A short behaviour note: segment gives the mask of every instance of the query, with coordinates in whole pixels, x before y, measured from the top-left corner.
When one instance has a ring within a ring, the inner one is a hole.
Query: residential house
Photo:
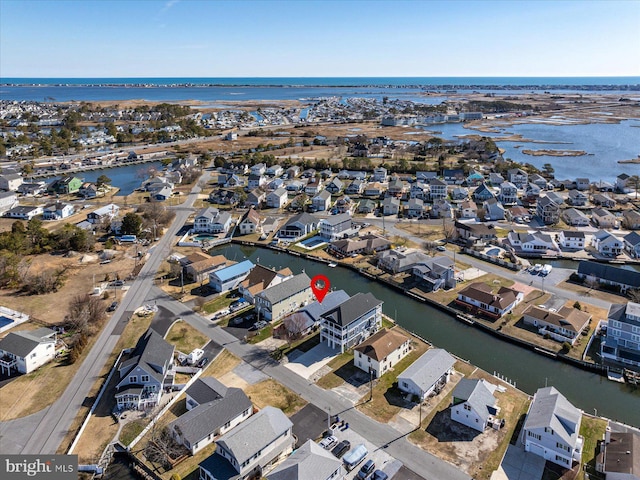
[[[547,197],[555,203],[560,206],[562,206],[565,202],[564,198],[559,194],[553,191],[549,191],[546,193],[546,197]]]
[[[418,182],[427,182],[432,178],[437,178],[437,172],[433,171],[417,171],[416,174],[416,178]]]
[[[268,191],[274,191],[280,188],[286,190],[285,183],[285,181],[281,178],[276,177],[269,182],[267,183],[266,188]]]
[[[373,170],[372,182],[376,182],[385,183],[387,180],[387,169],[383,167],[378,167]]]
[[[538,389],[529,408],[523,428],[523,437],[525,444],[525,451],[530,452],[565,468],[571,468],[574,462],[580,462],[584,440],[579,434],[582,416],[582,412],[574,406],[554,387],[546,387]]]
[[[172,197],[173,193],[173,190],[168,186],[163,186],[163,187],[155,191],[151,192],[151,197],[155,200],[160,202],[165,201]]]
[[[528,174],[523,170],[518,168],[514,168],[507,171],[508,181],[517,186],[518,189],[525,189],[529,182]]]
[[[209,194],[208,201],[215,204],[235,206],[239,203],[240,197],[238,193],[232,190],[218,189],[213,191]]]
[[[447,198],[448,194],[448,187],[447,183],[437,178],[430,178],[429,181],[429,197],[431,201],[435,201],[435,200]]]
[[[165,188],[173,189],[175,185],[165,177],[159,176],[157,177],[153,177],[144,181],[142,184],[143,189],[148,192],[153,193],[157,192]]]
[[[364,213],[366,214],[373,213],[376,208],[376,204],[374,201],[366,199],[362,199],[358,204],[357,211],[357,213]]]
[[[422,199],[416,198],[411,198],[405,206],[405,215],[410,218],[422,218],[424,211],[424,203]]]
[[[378,198],[383,194],[384,190],[383,186],[377,182],[370,182],[364,187],[363,196],[367,197]]]
[[[343,181],[336,177],[324,188],[331,193],[333,195],[337,195],[341,193],[344,189],[344,186]]]
[[[506,287],[502,287],[494,294],[490,286],[482,282],[476,282],[471,284],[459,292],[455,303],[470,307],[473,312],[477,311],[496,319],[511,311],[525,297],[522,292]]]
[[[238,227],[237,230],[240,235],[246,235],[256,233],[261,233],[261,219],[259,214],[254,208],[250,208],[241,218],[238,223]]]
[[[625,246],[625,249],[629,255],[633,258],[640,258],[640,234],[637,232],[631,232],[623,237],[624,242]]]
[[[579,262],[577,274],[580,278],[589,282],[594,281],[606,285],[619,286],[623,294],[628,290],[640,288],[640,272],[633,270],[629,270],[608,264],[585,260]]]
[[[217,182],[219,186],[226,188],[234,188],[244,186],[245,182],[235,173],[227,173],[218,176],[218,180]]]
[[[629,180],[632,177],[624,172],[616,177],[616,182],[615,186],[616,190],[623,193],[627,193],[629,190],[628,186]]]
[[[119,215],[120,208],[117,204],[109,204],[99,208],[94,211],[87,214],[87,221],[93,224],[101,224],[105,222],[112,220]]]
[[[615,207],[616,203],[612,198],[605,194],[597,193],[592,196],[591,201],[594,205],[600,206],[604,208],[611,208]]]
[[[607,210],[603,208],[596,208],[592,210],[592,220],[594,224],[600,228],[619,228],[619,221],[617,217]]]
[[[167,342],[163,337],[154,330],[150,328],[142,335],[133,349],[117,367],[118,377],[115,396],[118,410],[124,410],[133,409],[140,410],[152,408],[159,405],[165,388],[170,388],[173,384],[175,373],[173,361],[175,347]]]
[[[429,200],[430,196],[430,190],[428,185],[419,181],[412,183],[409,192],[409,198],[411,199],[415,198],[423,200]]]
[[[39,328],[35,330],[9,332],[5,337],[0,340],[0,374],[10,375],[14,372],[25,374],[31,373],[41,366],[55,358],[56,350],[56,332],[48,328]]]
[[[582,191],[589,190],[590,186],[590,183],[589,178],[579,177],[581,178],[576,178],[575,182],[576,188],[578,191]]]
[[[459,211],[460,218],[465,219],[475,219],[477,215],[477,207],[476,203],[472,200],[465,200],[460,204]]]
[[[223,292],[235,289],[249,274],[254,265],[251,261],[245,259],[245,261],[226,267],[214,271],[209,274],[209,285],[215,292]]]
[[[540,187],[537,185],[533,183],[529,183],[526,187],[524,196],[528,203],[531,203],[537,199],[540,195],[542,191]]]
[[[99,194],[98,187],[94,183],[88,182],[84,182],[78,191],[79,195],[86,199],[96,198]]]
[[[535,173],[529,176],[529,183],[532,183],[536,185],[542,190],[547,189],[548,182],[545,178],[538,174]]]
[[[74,214],[75,209],[73,205],[60,202],[55,202],[57,203],[50,204],[44,207],[42,215],[43,215],[43,220],[58,220],[66,218]]]
[[[391,242],[385,238],[374,235],[368,235],[357,238],[337,240],[331,243],[330,248],[333,253],[339,257],[348,257],[363,253],[368,254],[375,254],[387,250],[391,247]]]
[[[588,196],[578,190],[569,190],[568,196],[567,203],[573,206],[585,206],[588,200]]]
[[[539,199],[537,203],[536,214],[545,225],[550,225],[558,223],[560,216],[560,206],[553,201],[549,196],[544,196]]]
[[[8,191],[6,192],[2,191],[4,192],[0,192],[0,214],[1,214],[17,206],[18,205],[18,201],[16,193]]]
[[[456,229],[457,234],[461,239],[475,241],[479,240],[485,242],[497,239],[495,228],[491,225],[471,223],[465,223],[456,221],[454,225]]]
[[[322,316],[320,336],[320,342],[326,342],[330,348],[338,348],[342,353],[360,343],[380,329],[382,322],[382,302],[374,297],[370,292],[365,293],[359,293],[327,312]]]
[[[412,270],[412,275],[416,278],[425,283],[431,288],[431,291],[436,291],[441,288],[454,288],[456,285],[454,266],[453,260],[446,256],[439,256],[430,258],[413,265]]]
[[[465,175],[463,169],[443,169],[443,176],[444,180],[447,185],[461,185],[465,180]]]
[[[268,480],[344,480],[346,472],[341,460],[312,440],[309,439],[282,463],[269,473]]]
[[[475,189],[472,195],[473,199],[477,202],[482,202],[494,198],[495,196],[493,192],[486,183],[482,183]]]
[[[610,422],[606,429],[604,442],[600,446],[600,453],[596,457],[596,471],[604,473],[606,480],[640,480],[640,434],[630,429],[625,429],[625,431],[612,431]]]
[[[559,342],[568,342],[573,346],[582,332],[587,328],[593,316],[578,309],[565,306],[556,311],[544,308],[534,305],[530,305],[523,313],[523,323],[538,328],[538,334],[545,336],[549,336]]]
[[[262,221],[261,229],[262,233],[266,234],[267,235],[277,230],[279,224],[281,220],[279,218],[275,217],[268,217]]]
[[[517,192],[517,187],[513,183],[509,182],[503,182],[500,186],[500,192],[498,198],[503,205],[515,205],[518,199]]]
[[[640,303],[629,302],[625,304],[611,304],[607,317],[607,330],[601,344],[601,355],[606,360],[610,360],[635,367],[640,367]]]
[[[245,279],[239,284],[238,291],[247,302],[251,304],[255,304],[255,296],[261,292],[271,287],[279,284],[287,280],[293,276],[291,270],[287,267],[279,271],[265,267],[261,265],[256,265]]]
[[[248,178],[247,187],[251,190],[253,190],[261,187],[267,183],[267,179],[265,176],[261,175],[253,174],[253,173],[248,176]]]
[[[46,183],[42,181],[38,182],[22,183],[18,188],[17,192],[24,196],[38,196],[46,192]],[[6,193],[8,192],[0,192],[0,194]]]
[[[455,421],[480,432],[484,432],[485,429],[493,424],[499,411],[494,393],[497,387],[482,379],[473,379],[463,378],[455,387],[452,394],[451,413],[451,419]]]
[[[300,192],[304,189],[305,185],[305,184],[298,180],[292,180],[287,183],[286,187],[285,187],[288,192],[292,192],[296,193]]]
[[[472,170],[466,178],[464,182],[466,185],[471,186],[476,186],[485,181],[484,176],[480,172],[473,170]]]
[[[418,397],[420,403],[433,394],[438,394],[449,380],[454,371],[454,365],[456,361],[448,352],[442,349],[433,348],[427,351],[406,369],[398,375],[397,383],[400,390],[404,392]]]
[[[288,194],[285,188],[279,188],[274,191],[267,194],[266,197],[266,206],[269,208],[283,208],[287,204],[288,200]]]
[[[529,223],[530,219],[529,215],[529,211],[525,208],[521,206],[514,206],[509,208],[507,212],[507,218],[517,223]]]
[[[568,225],[571,226],[581,227],[588,226],[590,222],[589,218],[581,211],[574,208],[570,208],[563,211],[561,216],[563,221]]]
[[[267,169],[266,164],[262,163],[258,163],[250,167],[250,174],[257,175],[261,176],[265,174]]]
[[[274,177],[278,177],[282,175],[283,175],[284,171],[282,167],[280,165],[274,164],[266,169],[265,173],[269,176]]]
[[[18,205],[4,212],[5,217],[20,219],[25,220],[30,220],[34,217],[43,213],[43,206],[26,206]]]
[[[78,192],[83,183],[83,182],[79,177],[65,176],[55,180],[50,184],[48,185],[47,190],[55,194],[70,194]]]
[[[498,186],[505,182],[505,180],[503,176],[498,173],[492,172],[491,172],[488,179],[489,183],[493,186]]]
[[[624,241],[609,232],[602,230],[598,230],[592,237],[592,245],[601,255],[610,256],[617,256],[621,254],[624,248]]]
[[[453,208],[451,204],[448,200],[444,199],[440,199],[433,202],[432,208],[430,214],[431,218],[446,218],[448,219],[453,218]]]
[[[228,262],[226,258],[222,255],[211,256],[204,253],[196,252],[181,260],[186,276],[193,281],[199,283],[205,282],[209,277],[210,273],[216,270],[232,264],[233,262]]]
[[[313,197],[312,202],[312,206],[315,211],[325,211],[329,209],[331,205],[331,193],[327,190],[323,190]]]
[[[16,173],[7,173],[3,174],[0,174],[0,190],[11,191],[16,192],[23,182],[23,178],[20,174]]]
[[[301,273],[285,280],[260,292],[255,297],[255,306],[257,314],[261,317],[269,321],[275,321],[279,320],[287,315],[296,311],[301,307],[309,303],[314,299],[310,285],[311,280],[305,273]]]
[[[300,175],[300,167],[296,165],[289,167],[286,171],[287,176],[289,180],[296,178]]]
[[[457,201],[464,200],[468,199],[469,195],[469,192],[467,188],[461,187],[455,187],[452,189],[451,196],[452,200]]]
[[[339,213],[347,213],[351,214],[355,208],[355,204],[350,197],[345,195],[339,198],[335,203],[335,210]]]
[[[350,234],[355,233],[352,229],[352,219],[350,213],[342,213],[321,219],[319,223],[320,236],[331,242],[349,235]]]
[[[266,407],[222,436],[217,440],[215,453],[199,464],[199,480],[241,480],[265,477],[275,465],[285,458],[293,451],[295,440],[292,434],[292,423],[282,411],[270,406]]]
[[[505,210],[503,205],[495,198],[492,198],[483,202],[483,208],[485,211],[485,220],[497,221],[498,220],[505,220]]]
[[[388,190],[387,188],[388,195],[400,198],[405,193],[406,187],[405,183],[400,179],[398,177],[394,177],[388,184]]]
[[[403,358],[410,352],[410,339],[395,329],[389,330],[383,328],[358,345],[354,349],[354,366],[364,371],[369,374],[374,378],[379,378],[390,370]]]
[[[389,272],[395,274],[407,271],[412,270],[414,265],[427,262],[431,257],[418,250],[410,249],[394,249],[381,252],[378,256],[378,268]]]
[[[325,297],[321,303],[317,301],[312,302],[303,307],[297,312],[286,317],[280,325],[274,328],[273,333],[274,338],[283,338],[290,332],[296,333],[300,336],[303,336],[314,329],[319,327],[324,314],[350,298],[344,290],[330,291]]]
[[[354,180],[349,184],[345,190],[345,193],[349,195],[358,195],[362,194],[363,190],[364,190],[365,184],[364,180],[363,180],[358,179]]]
[[[306,194],[310,196],[314,196],[318,194],[322,189],[323,185],[323,181],[320,177],[316,177],[308,182],[304,190]]]
[[[310,214],[304,213],[300,213],[290,218],[280,229],[278,233],[278,236],[283,239],[297,240],[311,233],[318,228],[318,220]]]
[[[625,210],[623,213],[623,220],[622,222],[625,228],[632,230],[636,230],[640,229],[640,212],[633,210]]]
[[[382,203],[382,212],[384,216],[393,215],[397,215],[399,212],[401,202],[398,198],[392,197],[386,197]]]
[[[248,193],[247,198],[245,202],[245,206],[250,207],[260,208],[265,203],[266,199],[266,194],[260,190],[256,189]]]
[[[186,447],[193,455],[212,443],[218,436],[226,433],[250,417],[253,411],[253,405],[245,393],[239,388],[228,388],[213,377],[199,377],[185,392],[185,401],[187,411],[169,424],[168,429],[175,440]]]
[[[227,233],[231,224],[231,214],[226,211],[219,211],[218,209],[211,207],[207,207],[200,210],[197,214],[194,221],[193,232],[198,233],[212,233],[216,234],[221,233]]]
[[[520,232],[510,231],[507,236],[508,243],[517,250],[527,253],[538,253],[545,254],[550,251],[557,252],[559,251],[559,247],[551,235],[540,231],[528,232]]]
[[[568,249],[572,249],[581,250],[585,248],[585,236],[584,232],[576,231],[570,231],[564,230],[560,232],[558,237],[559,243],[563,248]]]

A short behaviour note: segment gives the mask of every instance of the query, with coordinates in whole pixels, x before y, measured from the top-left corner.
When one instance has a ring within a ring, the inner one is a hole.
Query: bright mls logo
[[[59,480],[74,480],[77,478],[78,464],[78,459],[77,455],[0,455],[0,477],[4,480],[23,480],[36,479]]]

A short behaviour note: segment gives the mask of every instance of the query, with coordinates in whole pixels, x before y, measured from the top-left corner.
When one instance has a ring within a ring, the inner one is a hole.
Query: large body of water
[[[350,296],[360,292],[371,292],[375,297],[384,301],[383,312],[396,320],[400,325],[441,347],[492,373],[496,371],[516,382],[518,388],[530,394],[546,384],[556,386],[573,404],[592,414],[596,408],[599,414],[640,427],[640,390],[633,391],[629,386],[609,381],[603,377],[548,358],[500,340],[471,326],[466,325],[439,311],[388,288],[377,282],[369,280],[350,270],[338,267],[330,268],[323,264],[262,248],[229,245],[216,249],[216,253],[237,261],[247,258],[256,263],[277,268],[287,266],[297,273],[303,270],[311,277],[318,274],[325,274],[330,281],[332,289],[344,289]]]

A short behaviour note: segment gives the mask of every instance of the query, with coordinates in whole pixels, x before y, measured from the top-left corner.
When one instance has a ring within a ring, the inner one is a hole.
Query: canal
[[[439,347],[443,348],[491,373],[495,371],[515,382],[518,388],[530,394],[546,384],[555,386],[574,404],[588,413],[602,415],[629,424],[640,426],[640,389],[609,381],[603,376],[582,370],[498,339],[476,328],[464,324],[442,312],[345,268],[330,268],[323,264],[267,249],[229,244],[215,250],[215,254],[224,254],[228,259],[239,261],[247,258],[256,263],[276,268],[289,267],[295,274],[304,270],[310,276],[324,274],[330,279],[332,289],[342,289],[351,295],[361,292],[370,292],[377,298],[384,301],[383,308],[384,313],[397,321],[399,325],[419,335]]]

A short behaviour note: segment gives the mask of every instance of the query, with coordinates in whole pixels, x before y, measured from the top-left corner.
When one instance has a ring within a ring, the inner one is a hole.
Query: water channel
[[[396,320],[398,324],[422,337],[491,373],[496,371],[515,382],[518,388],[530,394],[546,384],[554,386],[578,407],[589,413],[594,413],[640,427],[640,389],[609,381],[603,376],[582,370],[500,340],[471,326],[467,326],[442,312],[412,299],[345,268],[330,268],[323,264],[262,248],[233,245],[217,248],[215,254],[224,254],[228,259],[239,261],[247,258],[256,263],[277,268],[289,267],[295,274],[304,270],[310,276],[323,273],[330,279],[332,289],[342,289],[351,295],[361,292],[371,292],[375,297],[384,301],[383,312]]]

